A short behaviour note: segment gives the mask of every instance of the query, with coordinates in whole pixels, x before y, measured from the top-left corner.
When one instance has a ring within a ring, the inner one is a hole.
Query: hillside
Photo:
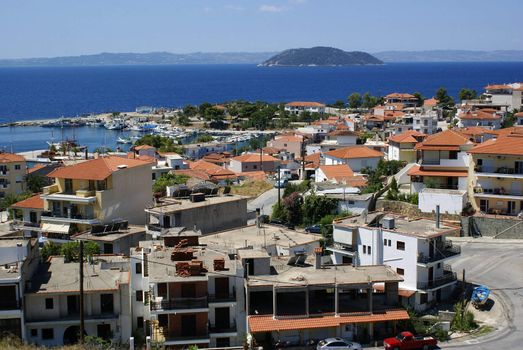
[[[329,47],[315,47],[311,48],[302,48],[286,50],[274,56],[263,62],[260,66],[338,66],[361,65],[370,65],[383,64],[383,62],[375,57],[367,53],[358,51],[350,52],[344,51],[340,49]]]

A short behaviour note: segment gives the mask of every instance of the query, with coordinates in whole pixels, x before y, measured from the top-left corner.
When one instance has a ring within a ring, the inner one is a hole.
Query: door
[[[222,307],[220,308],[216,308],[215,311],[215,327],[219,329],[228,329],[230,326],[230,311],[228,307]]]
[[[481,199],[480,202],[480,211],[486,213],[488,212],[489,208],[489,201],[485,199]]]
[[[433,267],[429,267],[428,272],[428,278],[429,286],[432,286],[434,281],[434,269]]]
[[[516,210],[516,202],[514,201],[508,201],[507,204],[507,213],[512,215],[515,214]]]
[[[185,337],[188,337],[197,335],[196,320],[196,315],[182,315],[181,320],[181,335]]]
[[[33,211],[31,211],[30,214],[30,221],[31,223],[35,223],[36,225],[37,221],[37,213]]]
[[[71,295],[67,296],[67,309],[68,315],[78,315],[79,313],[79,296],[77,295]]]
[[[191,283],[183,283],[181,289],[181,297],[184,298],[192,298],[196,297],[196,288],[195,284]]]
[[[112,338],[111,333],[111,328],[110,324],[98,324],[97,327],[97,336],[105,340],[109,340]]]
[[[515,164],[515,173],[518,174],[523,174],[523,161],[516,161]]]
[[[224,277],[222,278],[216,278],[215,281],[215,292],[216,298],[227,298],[229,295],[229,281],[228,277]]]
[[[435,249],[435,242],[434,240],[430,240],[429,247],[429,258],[433,258],[434,257]]]
[[[163,226],[161,227],[165,228],[169,228],[171,227],[170,224],[170,217],[168,216],[164,216],[163,219]]]
[[[104,243],[103,248],[104,254],[113,254],[113,244],[111,243]]]
[[[72,194],[73,192],[73,184],[72,179],[65,179],[65,185],[64,192],[68,194]]]

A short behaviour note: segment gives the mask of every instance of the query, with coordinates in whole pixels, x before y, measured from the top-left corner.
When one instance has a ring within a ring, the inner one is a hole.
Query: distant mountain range
[[[302,48],[286,50],[272,57],[260,64],[260,66],[338,66],[359,65],[382,64],[384,63],[375,57],[365,52],[361,52],[357,51],[351,52],[344,51],[340,49],[329,47],[315,47],[311,48]]]
[[[485,51],[455,50],[431,50],[429,51],[387,51],[374,53],[374,56],[386,62],[469,62],[523,62],[523,50],[507,50]]]
[[[166,52],[136,53],[104,53],[88,55],[44,58],[0,59],[0,66],[6,67],[13,66],[92,66],[115,65],[160,65],[183,64],[252,64],[273,65],[335,65],[358,64],[372,64],[394,62],[491,62],[495,61],[504,62],[523,62],[523,50],[476,51],[456,50],[408,51],[386,51],[375,53],[371,55],[364,52],[348,52],[337,49],[320,47],[320,52],[316,51],[312,55],[299,49],[286,50],[281,53],[271,52],[201,52],[182,54],[177,54]],[[315,50],[319,48],[303,49],[306,50]]]

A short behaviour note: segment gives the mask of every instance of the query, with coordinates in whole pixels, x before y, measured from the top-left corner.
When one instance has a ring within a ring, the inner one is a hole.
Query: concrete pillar
[[[339,314],[339,289],[337,284],[336,284],[334,289],[335,297],[335,315],[338,316]]]
[[[277,298],[276,289],[274,285],[273,286],[273,318],[276,318],[277,316]]]
[[[129,350],[135,350],[134,343],[134,337],[130,337],[129,342]]]
[[[368,308],[370,313],[374,312],[373,311],[373,303],[372,292],[372,288],[370,288],[368,289],[367,290]]]
[[[305,296],[306,300],[306,315],[308,318],[309,314],[309,289],[310,288],[306,287],[305,292],[306,292]]]
[[[249,290],[247,285],[246,283],[245,290],[245,302],[246,318],[245,316],[246,324],[246,331],[248,334],[249,330],[249,317],[250,303],[250,299]]]
[[[374,325],[373,323],[369,323],[368,326],[368,331],[370,343],[372,343],[372,341],[374,338]]]

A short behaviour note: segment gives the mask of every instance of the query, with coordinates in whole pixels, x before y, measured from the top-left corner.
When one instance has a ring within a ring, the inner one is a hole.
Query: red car
[[[393,338],[388,338],[384,340],[385,349],[390,350],[418,349],[422,349],[426,350],[436,346],[438,340],[432,337],[414,336],[411,332],[405,331],[400,333],[400,334]]]

